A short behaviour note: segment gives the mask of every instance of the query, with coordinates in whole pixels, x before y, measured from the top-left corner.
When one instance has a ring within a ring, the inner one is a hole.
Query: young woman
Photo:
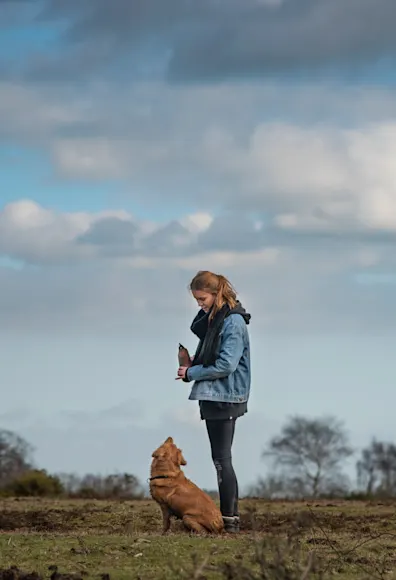
[[[239,531],[238,492],[238,482],[233,468],[231,450],[234,437],[236,419],[247,412],[247,404],[250,392],[250,347],[247,327],[251,317],[245,310],[237,299],[236,293],[228,280],[223,276],[207,271],[199,271],[190,283],[190,289],[199,306],[200,310],[191,325],[191,330],[200,340],[191,366],[179,367],[177,377],[186,382],[194,381],[189,400],[199,400],[201,419],[205,420],[211,448],[212,457],[217,473],[220,501],[220,507],[226,531],[235,533]]]

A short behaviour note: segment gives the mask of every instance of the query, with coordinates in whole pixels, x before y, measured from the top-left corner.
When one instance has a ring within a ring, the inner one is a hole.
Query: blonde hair
[[[201,291],[210,293],[215,295],[215,300],[210,317],[211,319],[226,303],[231,309],[236,307],[237,301],[237,295],[235,290],[229,281],[225,276],[208,271],[199,271],[192,280],[189,286],[190,291]]]

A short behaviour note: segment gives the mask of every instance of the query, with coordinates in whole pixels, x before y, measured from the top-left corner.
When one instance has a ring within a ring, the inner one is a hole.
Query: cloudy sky
[[[188,463],[187,474],[204,487],[216,486],[204,425],[198,420],[196,404],[188,401],[189,386],[175,381],[179,340],[193,350],[196,343],[188,328],[197,309],[186,289],[197,269],[212,269],[231,278],[252,318],[251,330],[253,383],[249,414],[238,423],[234,455],[242,487],[266,471],[259,452],[291,413],[315,416],[334,414],[345,421],[356,448],[366,444],[373,434],[388,440],[394,436],[396,358],[394,352],[396,317],[396,101],[394,64],[396,3],[389,0],[122,0],[0,0],[0,329],[2,402],[0,424],[25,436],[36,446],[36,462],[50,470],[75,472],[127,470],[146,480],[152,449],[170,434],[183,449]]]

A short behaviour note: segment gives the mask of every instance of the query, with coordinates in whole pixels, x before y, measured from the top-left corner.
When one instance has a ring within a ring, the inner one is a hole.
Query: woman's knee
[[[224,465],[233,463],[232,462],[232,456],[231,449],[227,450],[224,450],[212,452],[212,460],[215,465],[218,464]]]
[[[218,474],[221,473],[225,472],[227,473],[233,470],[232,461],[232,460],[231,456],[227,457],[213,457],[213,462],[215,467]]]
[[[223,467],[221,462],[216,459],[213,459],[213,462],[216,470],[218,485],[220,486],[223,480]]]
[[[224,460],[214,459],[213,462],[216,470],[218,485],[220,486],[222,483],[233,484],[234,480],[236,483],[236,477],[234,469],[232,463],[231,458]]]

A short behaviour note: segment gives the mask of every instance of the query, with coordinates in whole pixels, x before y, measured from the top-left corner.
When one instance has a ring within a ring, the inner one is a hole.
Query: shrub
[[[4,488],[4,492],[8,495],[19,497],[34,497],[55,496],[63,494],[64,490],[61,482],[58,477],[49,474],[44,470],[32,470],[26,472],[12,481]]]

